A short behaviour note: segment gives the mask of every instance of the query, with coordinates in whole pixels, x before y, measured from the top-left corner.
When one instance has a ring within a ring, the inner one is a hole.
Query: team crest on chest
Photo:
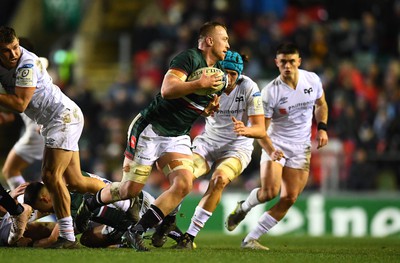
[[[235,98],[235,102],[243,102],[244,101],[244,97],[243,96],[239,96]]]
[[[311,94],[313,91],[312,87],[309,88],[307,89],[308,88],[304,89],[304,93],[307,94],[311,95]]]

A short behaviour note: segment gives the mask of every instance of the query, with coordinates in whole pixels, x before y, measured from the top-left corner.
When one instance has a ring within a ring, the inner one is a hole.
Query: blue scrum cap
[[[238,72],[238,79],[242,72],[244,67],[243,62],[243,60],[240,54],[234,51],[232,51],[228,50],[226,54],[225,58],[221,63],[225,70],[226,69],[233,70],[237,72]]]

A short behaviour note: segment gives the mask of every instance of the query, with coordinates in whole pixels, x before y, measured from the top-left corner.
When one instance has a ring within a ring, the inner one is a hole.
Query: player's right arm
[[[266,133],[265,132],[265,136],[259,139],[257,139],[257,141],[262,148],[266,151],[273,161],[278,160],[279,160],[284,157],[284,155],[282,151],[278,149],[275,149],[275,148],[272,143],[272,141],[268,134]],[[265,118],[265,128],[267,131],[269,127],[271,122],[271,118]]]
[[[15,90],[15,94],[0,94],[0,105],[6,108],[20,113],[24,112],[30,101],[36,88],[37,87],[25,88],[16,87]]]
[[[176,69],[169,69],[165,75],[162,83],[161,90],[161,94],[164,99],[174,99],[182,97],[187,95],[193,93],[199,89],[212,87],[221,85],[221,78],[216,74],[207,76],[204,71],[200,78],[196,80],[187,82],[187,75],[183,72]]]
[[[45,248],[49,246],[55,242],[56,242],[59,235],[59,226],[57,222],[54,227],[50,235],[46,238],[45,238],[38,240],[34,241],[33,246],[34,247],[41,247]]]

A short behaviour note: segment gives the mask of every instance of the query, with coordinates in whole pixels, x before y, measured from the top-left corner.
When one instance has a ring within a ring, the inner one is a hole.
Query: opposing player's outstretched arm
[[[324,93],[323,94],[320,98],[316,100],[315,110],[314,112],[316,121],[318,125],[318,130],[316,138],[318,144],[317,149],[318,149],[326,145],[327,145],[328,141],[327,126],[328,116],[328,108]]]

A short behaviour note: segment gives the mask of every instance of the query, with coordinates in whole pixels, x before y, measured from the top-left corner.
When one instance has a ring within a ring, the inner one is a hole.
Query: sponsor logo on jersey
[[[304,89],[304,93],[307,94],[311,95],[311,94],[313,91],[312,87],[311,87],[307,89]]]
[[[279,108],[279,113],[283,115],[284,115],[288,114],[287,110],[284,108]]]
[[[261,96],[261,92],[254,92],[256,93],[252,94],[253,97]]]
[[[145,160],[150,160],[150,158],[148,157],[146,157],[142,155],[138,155],[137,158]]]

